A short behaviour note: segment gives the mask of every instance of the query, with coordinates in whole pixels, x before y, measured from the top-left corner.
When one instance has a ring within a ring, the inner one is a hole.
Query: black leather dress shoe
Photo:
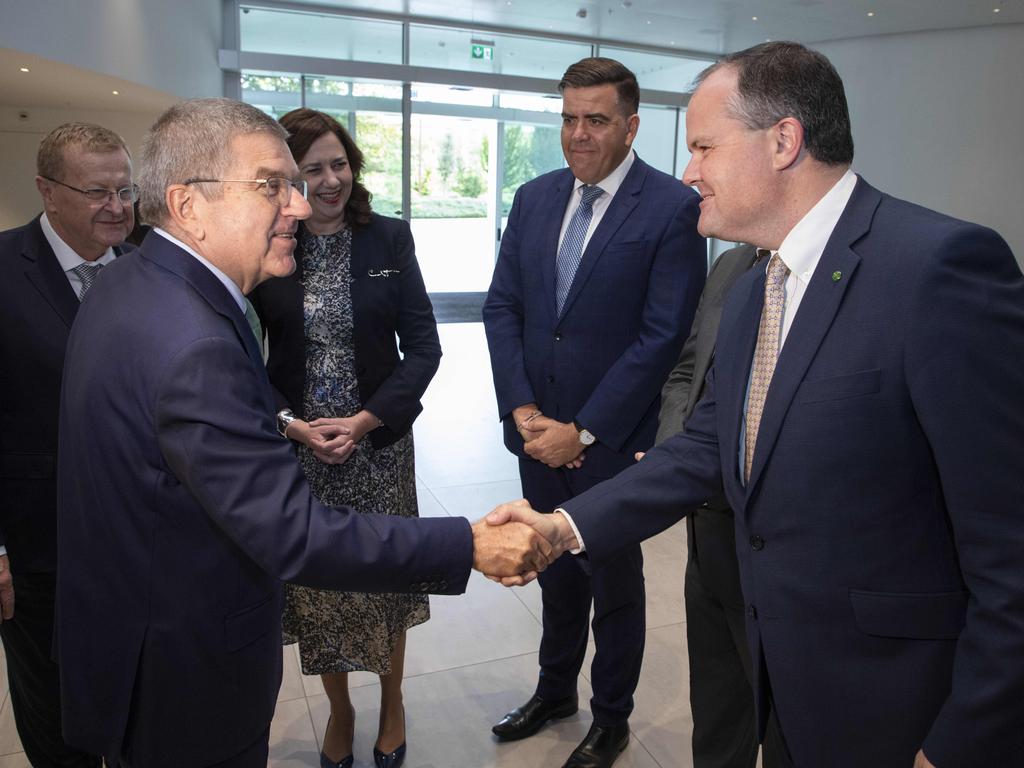
[[[502,718],[500,722],[493,726],[492,732],[503,740],[517,740],[533,735],[550,720],[568,717],[578,711],[578,697],[574,696],[552,700],[545,700],[535,694],[527,703],[514,709]]]
[[[587,735],[570,756],[562,768],[610,768],[628,744],[630,732],[627,721],[617,725],[606,727],[592,725]]]

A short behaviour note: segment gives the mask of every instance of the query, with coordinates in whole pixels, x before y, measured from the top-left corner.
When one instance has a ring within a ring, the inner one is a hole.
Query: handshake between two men
[[[506,586],[522,586],[535,579],[539,573],[565,552],[578,549],[580,545],[573,528],[561,513],[542,514],[532,509],[527,501],[523,500],[501,504],[485,517],[473,524],[473,568],[493,580]]]

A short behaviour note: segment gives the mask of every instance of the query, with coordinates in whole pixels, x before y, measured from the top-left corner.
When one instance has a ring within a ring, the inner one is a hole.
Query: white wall
[[[223,94],[223,78],[218,63],[218,51],[222,42],[222,3],[218,0],[0,0],[0,47],[8,47],[143,84],[184,98],[218,96]]]
[[[1024,89],[1024,24],[863,38],[814,45],[830,59],[843,78],[850,107],[855,145],[854,169],[881,190],[951,215],[993,227],[1007,240],[1020,263],[1024,264]]]
[[[99,111],[31,108],[24,110],[30,115],[27,120],[20,120],[18,108],[0,106],[0,181],[0,232],[25,223],[42,211],[42,204],[34,181],[36,173],[35,161],[40,141],[51,130],[64,122],[73,121],[95,122],[117,132],[128,145],[133,157],[137,157],[143,137],[159,113]]]

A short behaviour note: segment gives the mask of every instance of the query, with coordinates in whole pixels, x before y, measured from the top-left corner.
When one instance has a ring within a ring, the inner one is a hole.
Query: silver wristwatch
[[[595,435],[585,428],[582,427],[574,421],[573,424],[577,430],[580,443],[586,447],[593,445],[596,441]]]
[[[288,426],[297,419],[293,412],[289,409],[283,409],[277,413],[277,427],[278,431],[282,436],[286,437],[286,431]]]

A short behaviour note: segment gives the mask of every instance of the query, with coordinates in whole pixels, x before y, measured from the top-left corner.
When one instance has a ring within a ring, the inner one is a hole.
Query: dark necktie
[[[593,203],[604,193],[600,187],[593,185],[585,185],[581,188],[581,200],[568,225],[560,248],[557,255],[556,268],[556,313],[560,316],[582,256],[585,238],[593,215]]]
[[[245,317],[254,336],[261,353],[265,356],[265,352],[262,325],[254,307],[246,297],[245,302]]]

